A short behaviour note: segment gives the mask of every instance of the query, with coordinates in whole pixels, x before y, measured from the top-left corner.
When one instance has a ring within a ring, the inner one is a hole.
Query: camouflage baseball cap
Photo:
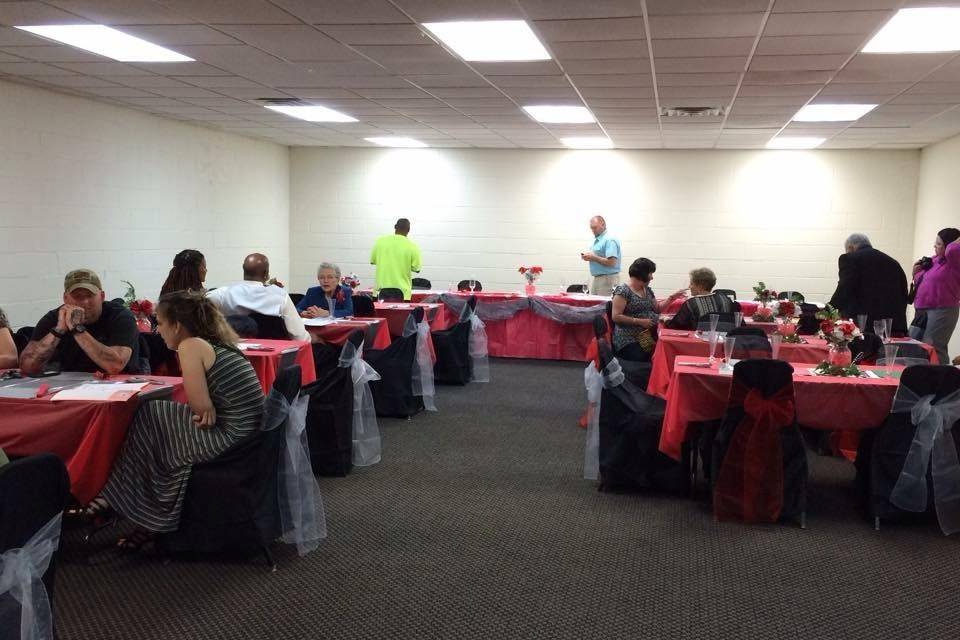
[[[70,293],[77,289],[82,288],[87,290],[95,294],[101,293],[102,289],[101,281],[95,272],[89,269],[77,269],[69,272],[65,277],[64,284],[64,293]]]

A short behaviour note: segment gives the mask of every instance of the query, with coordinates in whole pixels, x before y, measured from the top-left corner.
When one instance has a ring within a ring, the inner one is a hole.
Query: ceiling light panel
[[[122,62],[192,62],[194,59],[115,29],[101,25],[44,25],[40,26],[17,26],[16,28],[30,33],[104,56]]]

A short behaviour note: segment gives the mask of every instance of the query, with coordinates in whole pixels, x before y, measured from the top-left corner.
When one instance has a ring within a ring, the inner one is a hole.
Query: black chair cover
[[[376,317],[374,302],[368,295],[363,294],[360,294],[352,296],[354,311],[354,316],[362,318],[369,318]]]
[[[469,291],[470,289],[469,285],[471,280],[467,279],[466,280],[462,280],[458,283],[457,288],[458,291]],[[474,291],[478,292],[483,290],[482,283],[478,280],[474,280],[475,288],[474,286]]]
[[[805,298],[802,293],[795,291],[783,291],[778,294],[778,300],[784,300],[795,301],[799,303],[805,303]]]
[[[736,360],[763,359],[768,359],[772,357],[772,348],[768,338],[761,329],[756,329],[760,331],[760,335],[753,333],[742,334],[736,335],[735,331],[727,334],[727,338],[735,338],[734,348],[732,354],[732,358]]]
[[[862,336],[854,340],[850,344],[850,350],[853,358],[855,359],[862,354],[860,362],[864,364],[874,364],[878,357],[883,357],[883,342],[876,334],[863,334]]]
[[[141,333],[141,358],[145,355],[148,359],[151,373],[155,373],[162,371],[168,375],[175,375],[179,368],[176,352],[168,348],[160,335],[156,333]],[[146,351],[143,349],[146,345]]]
[[[410,417],[423,409],[422,398],[413,394],[412,379],[412,372],[416,356],[418,335],[415,333],[409,336],[399,336],[394,338],[390,346],[382,350],[369,349],[364,351],[364,360],[372,366],[382,378],[369,384],[373,397],[377,416],[400,417]],[[410,314],[418,325],[423,320],[424,308],[416,307]]]
[[[588,289],[587,285],[581,284],[572,284],[567,287],[566,291],[569,293],[587,293]]]
[[[751,326],[741,326],[730,330],[732,331],[727,332],[727,337],[748,336],[753,336],[766,337],[766,333],[762,328]]]
[[[256,322],[250,316],[238,315],[226,315],[225,320],[240,338],[258,338],[258,327]]]
[[[434,366],[434,384],[448,384],[465,385],[471,381],[473,370],[473,365],[469,350],[471,326],[467,311],[476,307],[476,296],[470,296],[459,321],[452,328],[444,330],[431,332],[435,352],[437,360]]]
[[[256,338],[285,340],[289,339],[289,334],[286,328],[283,318],[279,316],[269,316],[257,313],[251,313],[249,317],[256,323],[257,331]]]
[[[819,329],[820,321],[816,318],[816,314],[819,310],[817,305],[802,303],[800,305],[801,311],[798,322],[797,333],[801,335],[815,335]]]
[[[400,302],[404,300],[404,296],[402,290],[395,288],[382,288],[378,293],[378,300],[383,301],[396,302]]]
[[[899,477],[916,432],[910,413],[890,413],[879,428],[863,431],[856,458],[857,482],[865,499],[868,515],[875,518],[887,518],[917,517],[914,513],[901,510],[891,503],[890,497]],[[906,368],[901,375],[900,384],[919,396],[934,395],[934,404],[960,389],[960,370],[952,366],[928,366],[920,365]],[[928,499],[928,511],[933,507],[934,494],[932,477],[933,464],[927,469]],[[960,420],[952,426],[953,437],[960,454]]]
[[[720,294],[729,297],[733,301],[737,301],[737,295],[735,291],[731,289],[714,289],[713,291]]]
[[[34,327],[30,326],[22,327],[12,334],[16,346],[19,354],[20,354],[30,341],[34,331]]]
[[[738,447],[736,458],[755,470],[764,479],[759,483],[749,483],[750,474],[742,474],[744,492],[763,492],[764,487],[780,474],[780,469],[762,468],[772,451],[758,451],[750,446],[753,441],[743,442],[737,431],[749,427],[750,417],[744,406],[753,399],[738,397],[737,387],[749,393],[758,392],[764,401],[776,404],[788,417],[785,422],[773,426],[779,430],[778,444],[782,461],[782,500],[778,513],[779,519],[793,518],[804,513],[806,505],[807,463],[803,440],[796,423],[793,399],[793,369],[788,363],[777,360],[744,360],[734,367],[731,399],[713,443],[711,468],[716,510],[719,490],[724,491],[723,465],[731,454],[731,447]],[[748,504],[745,494],[735,499],[742,502],[743,514],[752,514],[749,520],[764,521],[770,514],[765,505]],[[756,427],[754,435],[761,435],[761,427]],[[773,422],[781,422],[774,417]]]
[[[12,461],[0,468],[0,553],[23,546],[46,524],[66,507],[69,496],[69,478],[63,462],[53,454],[44,453]],[[54,609],[54,585],[58,553],[55,552],[42,578],[52,612]],[[15,618],[11,621],[0,615],[0,637],[7,638],[6,631],[11,632],[10,638],[20,638],[20,608],[8,612]]]
[[[346,476],[352,469],[353,380],[350,368],[335,366],[331,369],[326,369],[323,376],[318,375],[317,380],[303,388],[303,393],[310,395],[306,420],[311,463],[315,475],[332,476]],[[361,330],[354,330],[347,339],[357,348],[362,345],[365,333]]]
[[[914,343],[904,342],[894,342],[898,346],[896,358],[907,358],[929,360],[931,356],[930,352],[922,346]],[[882,349],[878,356],[883,357]],[[948,363],[937,363],[940,364],[950,364]]]
[[[269,558],[268,546],[281,532],[277,481],[279,458],[284,449],[285,430],[258,431],[239,442],[215,459],[194,465],[187,486],[178,531],[158,535],[155,539],[158,551],[169,554],[188,552],[203,553],[264,551]],[[300,391],[301,370],[297,364],[280,370],[272,387],[292,402]]]
[[[718,316],[716,331],[727,333],[735,328],[734,312],[719,312],[702,316],[698,319],[697,326],[698,331],[706,332],[710,330],[711,316]]]
[[[297,293],[288,293],[289,296],[294,305],[298,304],[305,296],[305,294]]]
[[[428,290],[432,288],[432,285],[430,280],[420,277],[416,277],[412,279],[412,289],[424,289]]]

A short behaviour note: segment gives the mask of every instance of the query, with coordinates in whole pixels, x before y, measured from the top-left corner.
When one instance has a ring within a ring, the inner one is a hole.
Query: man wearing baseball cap
[[[20,368],[25,374],[34,375],[49,370],[94,372],[101,371],[108,374],[129,373],[140,373],[139,358],[139,335],[135,318],[129,310],[118,302],[106,301],[99,277],[91,269],[76,269],[67,274],[64,281],[63,305],[49,312],[37,323],[30,341],[21,355]]]

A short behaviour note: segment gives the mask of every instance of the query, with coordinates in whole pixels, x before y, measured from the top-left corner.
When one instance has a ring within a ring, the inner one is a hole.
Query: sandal
[[[124,551],[135,552],[140,551],[142,548],[153,540],[154,534],[151,532],[141,528],[137,528],[132,533],[127,536],[119,538],[116,544],[117,548]]]

